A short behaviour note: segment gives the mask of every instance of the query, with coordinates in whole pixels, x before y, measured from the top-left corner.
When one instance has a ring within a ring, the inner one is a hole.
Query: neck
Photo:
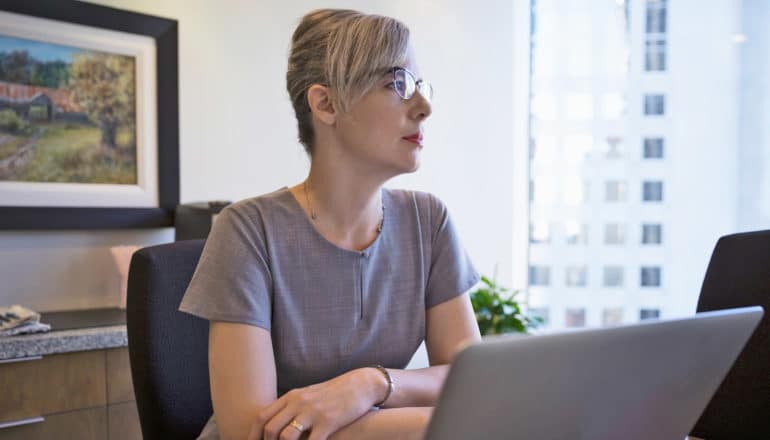
[[[302,190],[305,194],[307,207],[317,228],[334,241],[360,247],[371,242],[378,232],[384,219],[383,204],[381,192],[383,182],[366,175],[351,171],[357,168],[337,165],[333,167],[326,167],[314,160],[308,177],[302,185]]]

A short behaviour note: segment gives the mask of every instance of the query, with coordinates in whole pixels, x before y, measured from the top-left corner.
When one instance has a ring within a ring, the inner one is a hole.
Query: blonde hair
[[[323,84],[332,90],[332,101],[337,111],[347,112],[351,103],[367,92],[382,76],[388,69],[405,64],[410,30],[398,20],[385,16],[365,14],[354,10],[332,9],[319,9],[304,15],[293,34],[286,77],[288,92],[297,118],[299,139],[308,154],[312,156],[314,137],[311,112],[307,99],[307,90],[314,84]]]

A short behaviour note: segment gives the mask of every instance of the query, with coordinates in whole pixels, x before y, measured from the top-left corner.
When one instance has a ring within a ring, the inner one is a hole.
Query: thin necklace
[[[305,194],[308,207],[310,211],[312,220],[316,222],[317,215],[312,206],[307,186],[307,179],[303,183],[303,190]],[[378,235],[382,231],[384,223],[384,211],[385,209],[384,204],[381,199],[381,210],[382,212],[380,221],[376,231],[377,231]]]

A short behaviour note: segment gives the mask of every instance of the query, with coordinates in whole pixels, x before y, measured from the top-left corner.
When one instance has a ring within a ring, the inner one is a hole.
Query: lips
[[[423,135],[419,132],[402,138],[405,140],[419,145],[422,145],[423,139]]]

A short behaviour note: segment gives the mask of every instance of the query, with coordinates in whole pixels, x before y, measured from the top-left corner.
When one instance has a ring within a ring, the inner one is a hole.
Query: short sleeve
[[[258,210],[237,204],[226,208],[216,217],[194,274],[181,302],[179,310],[205,319],[249,324],[271,330],[272,281],[264,234]]]
[[[432,233],[430,269],[426,289],[426,309],[454,298],[466,292],[480,280],[479,275],[461,244],[458,234],[451,220],[446,206],[435,196],[429,195],[429,204]]]

